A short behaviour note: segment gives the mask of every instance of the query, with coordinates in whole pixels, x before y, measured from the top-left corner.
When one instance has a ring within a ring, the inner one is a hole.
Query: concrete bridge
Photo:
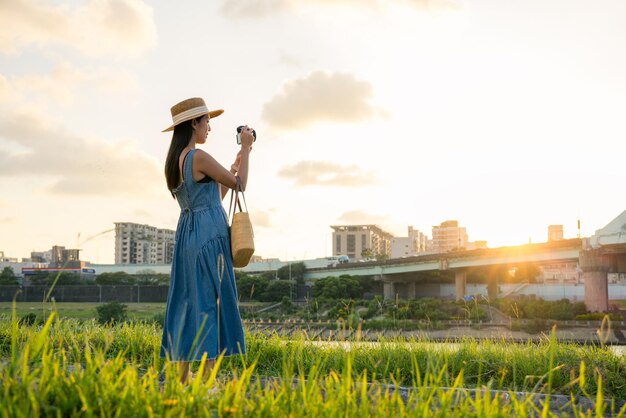
[[[415,298],[423,281],[423,272],[448,271],[453,272],[457,299],[462,299],[466,293],[467,275],[477,270],[501,267],[513,268],[531,263],[541,266],[567,262],[577,262],[584,281],[585,297],[585,304],[590,311],[608,311],[608,273],[626,273],[626,210],[622,214],[590,238],[562,240],[547,243],[453,252],[374,262],[345,264],[327,268],[309,269],[305,272],[305,279],[314,279],[342,275],[369,276],[383,282],[385,298],[401,297],[407,299]],[[496,282],[487,282],[489,298],[497,297],[498,287]]]

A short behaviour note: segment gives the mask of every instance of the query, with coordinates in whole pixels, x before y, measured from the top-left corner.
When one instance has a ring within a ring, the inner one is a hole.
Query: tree
[[[63,285],[73,285],[86,284],[81,278],[79,274],[71,272],[61,271],[59,272],[54,272],[46,273],[42,272],[38,273],[31,278],[31,283],[35,285],[41,285],[50,286],[54,283],[56,286]]]
[[[270,280],[264,276],[251,276],[242,272],[240,273],[236,271],[236,286],[238,295],[244,300],[259,300],[270,284]]]
[[[12,285],[19,284],[18,279],[14,272],[12,268],[8,266],[4,268],[0,274],[0,285]]]
[[[526,263],[520,265],[516,268],[514,277],[516,281],[527,281],[531,283],[535,283],[537,278],[541,273],[541,269],[534,263]]]
[[[385,253],[380,253],[376,254],[376,260],[379,261],[384,261],[389,259],[389,255]]]
[[[361,257],[366,258],[364,259],[369,259],[373,257],[373,253],[371,249],[367,248],[365,248],[361,253]]]
[[[314,293],[316,297],[334,300],[348,298],[361,298],[365,290],[364,285],[359,278],[346,275],[338,277],[333,276],[317,280],[314,285]]]
[[[306,268],[303,262],[299,262],[297,263],[291,263],[290,265],[284,266],[279,269],[277,273],[280,280],[295,280],[299,284],[304,284],[304,275]]]
[[[112,273],[102,273],[97,276],[95,280],[97,284],[102,285],[124,285],[135,284],[135,278],[125,272],[116,272]]]
[[[259,297],[260,300],[266,302],[280,302],[285,295],[290,298],[291,294],[292,287],[294,283],[293,281],[285,280],[274,280],[269,283],[266,289]]]

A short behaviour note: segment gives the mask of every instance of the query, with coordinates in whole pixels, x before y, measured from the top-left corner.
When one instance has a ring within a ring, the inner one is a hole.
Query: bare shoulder
[[[200,161],[212,161],[214,160],[212,156],[205,151],[198,148],[194,156],[196,158]]]

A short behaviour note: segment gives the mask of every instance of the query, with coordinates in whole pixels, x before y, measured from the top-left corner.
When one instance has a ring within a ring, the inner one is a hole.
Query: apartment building
[[[166,229],[161,229],[148,225],[132,223],[115,223],[115,264],[171,264],[172,260],[175,235],[175,231]]]
[[[459,227],[458,221],[454,220],[450,220],[443,222],[438,226],[432,226],[432,251],[436,253],[442,253],[457,249],[466,249],[468,244],[468,236],[465,227]]]
[[[419,255],[419,254],[427,252],[427,247],[428,239],[426,235],[409,225],[408,229],[408,233],[407,237],[393,237],[391,241],[391,254],[390,258],[399,258]]]
[[[330,226],[333,230],[333,256],[346,255],[352,260],[357,260],[362,258],[362,253],[366,250],[370,250],[372,255],[381,254],[391,255],[391,242],[393,235],[385,231],[376,225],[343,225],[341,226]]]
[[[549,225],[548,228],[548,242],[563,240],[564,236],[563,231],[563,225]]]

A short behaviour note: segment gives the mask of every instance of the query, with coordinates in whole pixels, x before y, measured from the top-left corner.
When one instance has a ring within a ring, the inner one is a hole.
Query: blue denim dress
[[[231,252],[227,216],[222,205],[219,184],[212,180],[206,183],[194,181],[192,175],[192,163],[195,150],[191,150],[185,158],[183,165],[183,183],[173,191],[181,208],[181,212],[177,226],[170,283],[165,315],[160,356],[173,361],[199,361],[206,351],[208,360],[222,353],[226,356],[245,352],[244,336],[237,301],[237,294]]]

